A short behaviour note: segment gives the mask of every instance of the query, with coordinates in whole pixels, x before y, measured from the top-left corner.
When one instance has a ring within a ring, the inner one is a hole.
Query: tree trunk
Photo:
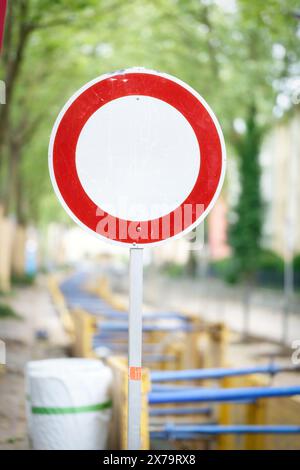
[[[10,139],[9,143],[8,152],[8,160],[7,179],[1,202],[3,210],[3,214],[5,217],[14,212],[16,200],[16,195],[19,190],[18,187],[18,167],[20,164],[20,151],[18,143],[14,139]]]
[[[21,141],[17,139],[15,142],[11,142],[11,175],[9,196],[10,198],[10,207],[14,210],[16,217],[16,226],[13,244],[12,269],[14,274],[19,277],[22,277],[25,273],[25,260],[26,238],[26,221],[24,203],[23,184],[21,168],[21,150],[22,146]]]
[[[25,273],[25,260],[26,238],[26,228],[22,225],[17,225],[15,231],[13,242],[12,264],[12,268],[13,274],[19,277],[23,277]]]
[[[195,278],[197,274],[198,263],[196,258],[195,253],[193,250],[190,250],[189,257],[186,265],[186,269],[187,275],[193,278]]]
[[[1,207],[2,214],[1,212],[0,217],[0,291],[6,293],[10,291],[11,285],[11,263],[12,251],[13,229],[13,225],[11,221],[6,217],[4,217],[3,212]]]
[[[5,75],[4,79],[6,84],[6,105],[0,107],[0,150],[3,145],[9,131],[9,125],[12,99],[15,91],[17,81],[20,71],[29,37],[32,30],[27,23],[27,19],[29,6],[27,1],[23,1],[15,5],[16,10],[13,14],[13,2],[9,2],[7,16],[7,21],[8,27],[7,32],[7,36],[5,35],[4,49],[5,53],[4,58],[5,64],[4,62]],[[11,29],[14,16],[19,12],[21,21],[16,24],[16,32],[17,40],[16,44],[11,44],[12,33]],[[5,49],[7,45],[9,49]]]

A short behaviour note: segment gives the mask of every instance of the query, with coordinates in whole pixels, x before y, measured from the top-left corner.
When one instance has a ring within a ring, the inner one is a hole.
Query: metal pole
[[[245,341],[248,338],[250,330],[249,328],[250,324],[250,303],[251,287],[250,283],[249,283],[245,281],[243,296],[243,315],[242,336]]]
[[[297,204],[296,192],[298,185],[298,176],[299,172],[297,155],[299,140],[298,121],[293,120],[291,126],[289,138],[291,143],[286,165],[287,165],[287,179],[286,202],[285,241],[284,258],[284,300],[282,314],[281,337],[282,344],[288,344],[289,336],[289,319],[292,307],[291,303],[293,299],[294,291],[294,269],[293,262],[295,238],[295,232]]]
[[[284,262],[284,301],[282,317],[282,335],[281,340],[283,344],[288,344],[289,328],[289,323],[290,303],[293,295],[294,275],[293,262],[290,252],[288,257],[286,255]]]
[[[141,446],[141,367],[142,345],[142,304],[143,282],[143,249],[134,247],[130,249],[130,270],[129,275],[130,279],[129,292],[129,341],[128,364],[128,450],[139,450]]]

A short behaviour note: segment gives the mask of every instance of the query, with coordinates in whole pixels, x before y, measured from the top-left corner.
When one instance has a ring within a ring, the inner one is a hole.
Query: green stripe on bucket
[[[31,410],[33,414],[48,415],[72,414],[100,411],[106,409],[111,408],[112,405],[112,401],[107,401],[107,402],[91,405],[76,407],[32,407]]]

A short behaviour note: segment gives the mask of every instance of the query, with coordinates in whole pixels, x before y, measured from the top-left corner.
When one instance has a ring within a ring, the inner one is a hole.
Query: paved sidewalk
[[[35,286],[17,289],[9,298],[4,298],[3,302],[9,303],[22,318],[22,320],[8,319],[0,321],[0,339],[4,340],[6,344],[7,359],[6,372],[0,376],[0,450],[11,449],[29,449],[27,434],[25,410],[24,367],[27,361],[34,359],[41,359],[51,357],[61,357],[65,355],[65,351],[68,341],[53,306],[43,278],[42,277]],[[48,340],[36,340],[35,335],[36,330],[45,330],[48,334]]]

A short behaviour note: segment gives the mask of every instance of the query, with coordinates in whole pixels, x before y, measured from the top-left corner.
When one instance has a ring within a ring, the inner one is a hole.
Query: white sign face
[[[173,107],[161,100],[152,97],[131,95],[114,100],[103,106],[91,116],[81,131],[76,148],[76,164],[78,176],[86,193],[100,207],[117,218],[136,221],[154,219],[164,216],[178,207],[186,198],[194,187],[200,167],[199,150],[198,142],[192,128],[186,119]]]
[[[57,119],[52,133],[49,151],[50,173],[55,190],[64,206],[74,220],[103,239],[120,244],[135,245],[159,244],[171,238],[179,237],[191,230],[202,221],[211,208],[221,188],[225,169],[225,148],[222,133],[215,117],[203,99],[193,90],[181,81],[167,75],[141,69],[131,69],[103,76],[87,84],[69,100]]]

